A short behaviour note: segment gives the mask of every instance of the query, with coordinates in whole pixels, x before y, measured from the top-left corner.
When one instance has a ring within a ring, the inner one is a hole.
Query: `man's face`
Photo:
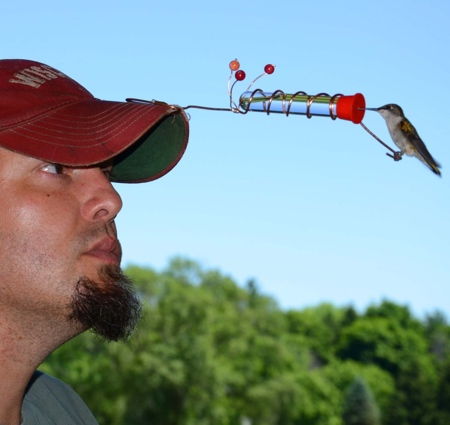
[[[77,320],[64,319],[73,316],[71,305],[80,280],[93,282],[100,292],[112,283],[104,278],[103,269],[119,270],[121,251],[117,238],[114,219],[122,207],[121,199],[109,181],[106,167],[70,168],[48,163],[0,148],[0,283],[0,311],[9,314],[16,313],[23,321],[24,311],[29,319],[37,322],[71,325],[71,332],[82,331],[88,326]]]

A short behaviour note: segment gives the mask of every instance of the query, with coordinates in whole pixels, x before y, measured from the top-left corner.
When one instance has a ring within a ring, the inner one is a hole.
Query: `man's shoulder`
[[[33,374],[25,393],[22,408],[23,425],[46,424],[89,425],[98,424],[86,405],[78,395],[71,387],[59,380],[44,373],[38,371]]]

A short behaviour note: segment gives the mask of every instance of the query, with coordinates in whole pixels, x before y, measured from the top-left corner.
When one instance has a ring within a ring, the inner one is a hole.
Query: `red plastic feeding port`
[[[338,99],[336,107],[336,113],[338,118],[352,121],[353,123],[358,124],[362,122],[365,112],[365,98],[360,92],[352,96],[342,96]]]

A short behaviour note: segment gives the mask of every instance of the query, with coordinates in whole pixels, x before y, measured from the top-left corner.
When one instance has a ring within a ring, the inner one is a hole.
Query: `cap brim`
[[[118,182],[142,182],[157,179],[171,170],[181,158],[187,146],[189,130],[188,121],[182,109],[162,103],[113,102],[91,99],[71,103],[25,122],[1,129],[0,137],[2,146],[11,150],[46,161],[71,166],[88,166],[98,164],[114,158],[114,162],[111,179]]]
[[[187,144],[189,130],[186,118],[183,112],[179,112],[164,118],[152,128],[130,147],[114,158],[114,163],[111,175],[111,180],[117,182],[136,183],[149,181],[157,179],[165,175],[179,162],[185,151]]]

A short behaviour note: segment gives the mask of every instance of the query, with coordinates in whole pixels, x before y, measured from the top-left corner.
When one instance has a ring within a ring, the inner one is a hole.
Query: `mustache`
[[[108,238],[115,241],[117,253],[120,254],[120,258],[122,258],[122,248],[120,242],[118,238],[116,226],[114,220],[111,223],[99,225],[96,227],[88,229],[78,235],[76,246],[76,249],[80,252],[84,252],[89,251],[91,247],[100,241],[101,239]]]

